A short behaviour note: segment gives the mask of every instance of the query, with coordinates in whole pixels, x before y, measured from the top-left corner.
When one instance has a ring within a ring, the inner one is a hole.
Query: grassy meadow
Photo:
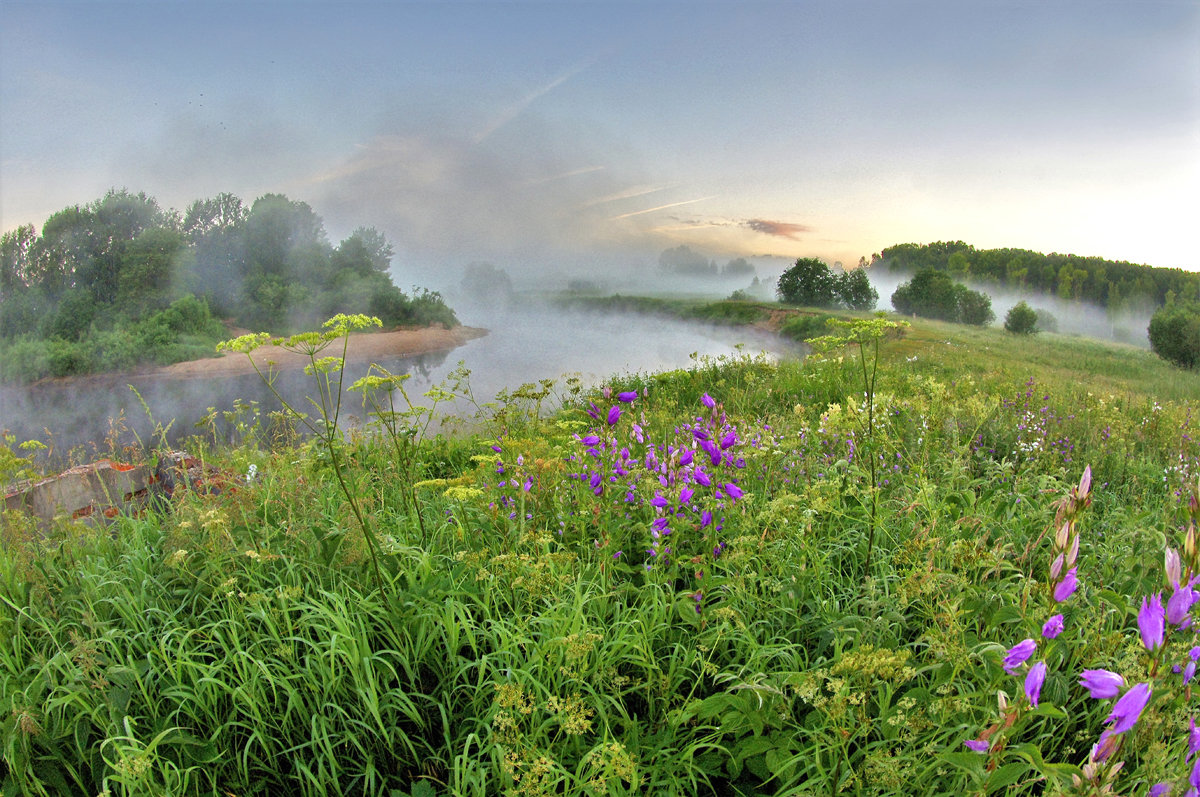
[[[516,386],[471,418],[471,434],[446,434],[428,409],[468,383],[418,397],[385,372],[359,386],[377,410],[374,426],[345,430],[336,425],[336,366],[314,354],[314,395],[325,407],[304,420],[245,411],[220,435],[198,436],[188,448],[229,476],[219,494],[192,492],[101,531],[65,522],[45,534],[14,513],[4,517],[0,566],[0,781],[3,795],[635,795],[1134,794],[1185,794],[1200,739],[1190,729],[1196,635],[1190,624],[1200,461],[1200,373],[1176,370],[1144,350],[1046,333],[1031,337],[919,320],[897,334],[865,316],[848,333],[867,336],[803,360],[772,362],[748,354],[663,373],[615,375],[602,390],[567,382]],[[1104,686],[1080,682],[1084,670],[1106,670]],[[294,434],[315,417],[315,435]]]

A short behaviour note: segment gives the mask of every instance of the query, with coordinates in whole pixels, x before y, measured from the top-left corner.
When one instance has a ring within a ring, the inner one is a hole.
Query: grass
[[[1002,332],[916,321],[905,337],[883,343],[869,431],[860,362],[850,349],[796,363],[741,357],[702,361],[673,372],[614,376],[609,391],[579,394],[546,419],[524,409],[521,390],[482,412],[486,435],[426,438],[401,458],[388,435],[357,431],[329,457],[330,439],[271,446],[247,424],[243,442],[193,441],[193,449],[240,484],[220,494],[188,494],[162,510],[119,520],[109,534],[64,522],[45,535],[15,515],[5,516],[0,581],[0,783],[12,794],[471,795],[1095,793],[1108,782],[1120,793],[1140,793],[1165,780],[1183,792],[1192,698],[1170,666],[1185,663],[1195,632],[1173,625],[1158,652],[1142,646],[1137,617],[1143,595],[1164,591],[1163,548],[1182,550],[1185,581],[1198,564],[1184,540],[1200,467],[1195,431],[1200,379],[1133,349],[1049,334],[1017,339]],[[1079,672],[1098,666],[1155,686],[1153,700],[1110,758],[1085,770],[1113,704],[1079,688]],[[1079,535],[1079,591],[1061,603],[1050,597],[1057,511],[1091,465],[1091,505],[1071,516]],[[1001,666],[1006,650],[1025,637],[1038,640],[1037,655],[1011,675]],[[1032,707],[1022,679],[1035,659],[1048,665],[1038,707]],[[378,584],[356,511],[375,533],[382,584]],[[1060,611],[1067,629],[1054,640],[1040,637],[1042,622]],[[963,746],[986,735],[985,754]]]

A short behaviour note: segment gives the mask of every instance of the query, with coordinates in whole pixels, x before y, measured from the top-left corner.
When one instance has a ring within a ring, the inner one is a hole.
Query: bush
[[[23,336],[11,341],[0,341],[0,382],[9,383],[30,383],[49,374],[49,347],[47,341],[28,336]]]
[[[828,314],[805,314],[795,316],[789,319],[780,327],[779,332],[781,336],[792,340],[803,341],[829,334],[828,319],[836,317]]]
[[[1194,369],[1200,362],[1200,303],[1192,302],[1174,302],[1163,307],[1154,313],[1149,322],[1148,333],[1152,351],[1160,357],[1181,367]]]
[[[1005,317],[1004,326],[1005,330],[1014,334],[1033,334],[1037,332],[1038,314],[1024,301],[1020,301],[1009,310]]]

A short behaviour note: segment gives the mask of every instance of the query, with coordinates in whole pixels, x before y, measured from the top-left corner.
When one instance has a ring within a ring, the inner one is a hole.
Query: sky
[[[181,211],[193,201],[229,191],[247,201],[275,192],[312,205],[335,243],[357,226],[376,226],[395,245],[397,261],[437,269],[485,259],[514,271],[555,262],[603,269],[614,263],[651,264],[664,248],[686,245],[715,259],[765,255],[855,263],[895,243],[963,240],[979,248],[1014,247],[1200,270],[1195,219],[1200,212],[1200,0],[946,0],[879,0],[624,2],[286,2],[282,0],[111,2],[0,2],[0,231],[43,222],[50,214],[118,188],[144,192]]]

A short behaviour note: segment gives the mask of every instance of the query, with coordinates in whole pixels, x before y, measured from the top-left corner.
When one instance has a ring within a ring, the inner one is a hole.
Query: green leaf
[[[1029,768],[1026,763],[1011,763],[998,767],[987,780],[986,790],[989,794],[1005,789],[1018,781]]]

